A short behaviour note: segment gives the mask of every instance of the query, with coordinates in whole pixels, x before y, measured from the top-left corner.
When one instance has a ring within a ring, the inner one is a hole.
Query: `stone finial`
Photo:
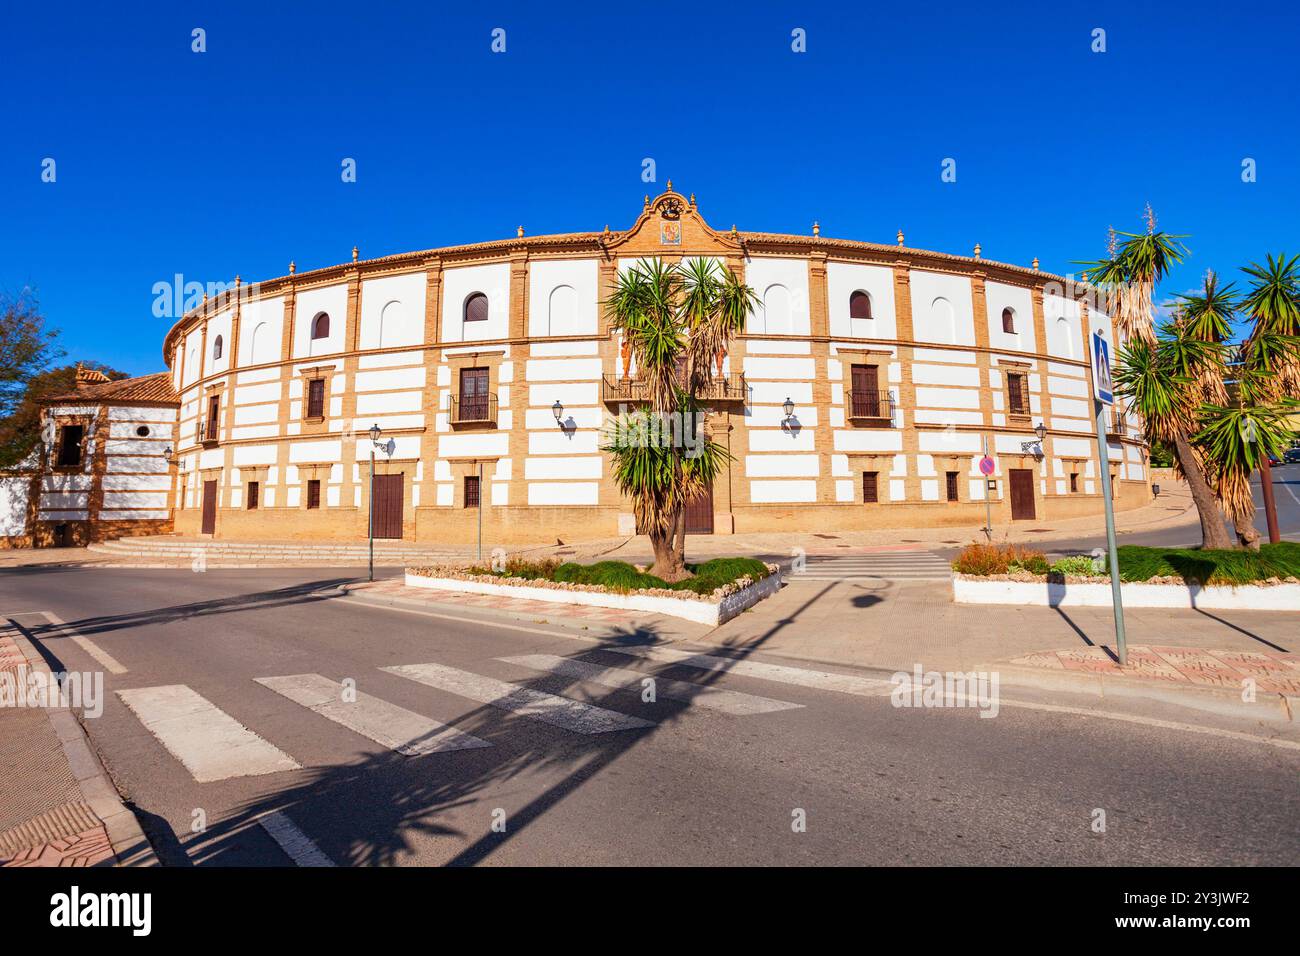
[[[241,278],[238,273],[235,278],[235,284],[237,288],[241,285]]]
[[[359,255],[359,247],[354,245],[352,252],[352,260],[354,263],[358,261]]]
[[[819,237],[820,233],[820,227],[818,222],[814,221],[812,228],[812,233],[814,237]]]
[[[694,193],[692,192],[689,197],[689,205],[693,208],[696,204],[696,198]]]
[[[295,262],[291,261],[289,265],[289,275],[294,275],[296,270]]]
[[[669,193],[673,191],[672,180],[668,179],[666,183],[666,189]]]
[[[517,235],[519,238],[523,238],[525,234],[524,226],[520,225],[517,229]]]
[[[904,246],[905,242],[904,234],[901,228],[897,231],[896,241],[897,239],[897,245],[901,247]]]
[[[981,245],[977,242],[974,248],[974,258],[979,259],[981,256]]]
[[[731,235],[733,239],[737,238],[738,233],[736,225],[733,223],[731,230]]]
[[[645,211],[649,211],[650,207],[650,200],[648,194],[644,198],[644,207]]]
[[[610,229],[608,224],[605,224],[604,229],[604,237],[608,237],[610,233]]]
[[[1032,261],[1032,267],[1035,271],[1039,271],[1039,259],[1035,256]]]

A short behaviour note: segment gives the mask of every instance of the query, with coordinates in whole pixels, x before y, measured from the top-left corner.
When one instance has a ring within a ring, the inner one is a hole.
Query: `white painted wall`
[[[974,345],[974,333],[972,296],[970,282],[968,277],[914,270],[910,274],[914,338],[918,341],[965,345]]]
[[[827,275],[829,330],[831,335],[858,338],[896,339],[896,318],[893,277],[893,270],[889,267],[836,262],[827,262]],[[849,300],[855,290],[863,290],[870,296],[873,320],[849,319]]]
[[[360,349],[388,348],[422,344],[424,337],[427,280],[424,271],[362,281],[361,289],[359,344]]]
[[[284,304],[283,297],[277,297],[249,302],[241,305],[238,366],[244,366],[281,360],[282,332]],[[278,376],[278,370],[272,373]]]
[[[230,367],[231,358],[233,315],[232,310],[227,310],[215,316],[208,322],[207,335],[207,345],[203,359],[204,377],[227,371]],[[221,359],[214,358],[215,346],[218,335],[221,339],[222,349]]]
[[[347,285],[342,283],[319,288],[303,290],[296,295],[293,340],[293,354],[294,358],[333,354],[345,350],[347,341]],[[313,340],[311,334],[314,319],[321,312],[329,314],[329,335],[325,338]]]
[[[1044,311],[1048,354],[1077,360],[1084,359],[1080,324],[1081,320],[1079,306],[1077,302],[1056,294],[1049,293],[1044,295]]]
[[[442,340],[448,342],[483,340],[506,338],[509,334],[510,269],[508,262],[483,265],[451,268],[443,271]],[[464,302],[475,292],[487,294],[489,301],[489,317],[487,321],[472,323],[467,328],[463,320]]]
[[[577,260],[538,260],[531,263],[529,270],[529,336],[587,335],[596,333],[598,326],[598,265],[595,259]]]
[[[1035,352],[1035,333],[1032,310],[1032,297],[1029,289],[988,281],[985,285],[989,341],[992,348]],[[1003,333],[1002,313],[1005,308],[1011,308],[1014,313],[1014,334]]]
[[[760,304],[750,318],[747,330],[752,334],[810,334],[810,322],[807,260],[800,258],[753,258],[747,260],[745,266],[745,281],[759,296]]]

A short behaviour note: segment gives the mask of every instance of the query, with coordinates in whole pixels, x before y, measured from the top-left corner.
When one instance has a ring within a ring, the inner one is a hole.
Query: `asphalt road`
[[[439,618],[354,604],[315,593],[351,575],[316,571],[181,571],[38,568],[0,573],[0,614],[50,610],[126,669],[107,676],[104,713],[85,722],[95,747],[166,863],[177,865],[284,865],[320,854],[337,865],[434,864],[1295,864],[1299,751],[1140,724],[1004,706],[992,720],[971,709],[908,709],[815,682],[704,671],[617,653],[618,641],[589,641],[547,626]],[[364,735],[256,681],[304,673],[355,681],[360,694],[451,726],[484,745],[408,757],[369,738],[397,728],[382,712]],[[249,767],[271,746],[299,768],[200,783],[118,695],[182,684],[258,737],[267,746],[241,749],[215,733],[197,704],[174,707],[154,726],[194,760]],[[501,660],[538,654],[654,676],[658,702],[643,701],[641,684],[614,690],[581,676]],[[512,712],[471,698],[495,680],[596,705],[601,712],[524,700]],[[22,617],[57,668],[101,669],[84,645]],[[467,684],[435,688],[381,668],[418,664]],[[733,692],[683,701],[692,685]],[[1093,832],[1097,809],[1106,811],[1106,832]],[[868,608],[848,626],[871,627]]]

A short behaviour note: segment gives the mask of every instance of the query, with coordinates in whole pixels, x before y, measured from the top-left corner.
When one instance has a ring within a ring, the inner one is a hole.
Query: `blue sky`
[[[153,317],[153,285],[178,273],[201,282],[266,278],[348,260],[355,243],[366,257],[512,235],[625,227],[669,177],[716,227],[808,233],[815,218],[825,235],[891,243],[900,226],[912,246],[968,254],[977,240],[988,258],[1069,272],[1072,260],[1102,256],[1107,225],[1136,231],[1148,200],[1167,229],[1188,234],[1193,256],[1165,285],[1166,294],[1188,289],[1211,266],[1226,274],[1269,251],[1299,252],[1300,188],[1294,49],[1300,15],[1281,2],[1244,5],[1110,3],[899,5],[779,3],[719,4],[403,4],[399,3],[8,4],[1,17],[0,289],[34,288],[70,359],[95,359],[136,374],[162,369],[161,340],[172,320]],[[191,53],[191,29],[206,29],[207,53]],[[344,156],[357,160],[357,182],[340,181]],[[506,29],[506,53],[491,53],[491,30]],[[793,29],[806,30],[807,53],[791,52]],[[957,182],[941,182],[941,162],[956,159]],[[56,160],[57,182],[40,181],[44,158]],[[1094,28],[1106,30],[1106,53],[1090,51]],[[640,179],[646,157],[656,160],[657,184]],[[1258,181],[1243,184],[1240,165],[1256,160]]]

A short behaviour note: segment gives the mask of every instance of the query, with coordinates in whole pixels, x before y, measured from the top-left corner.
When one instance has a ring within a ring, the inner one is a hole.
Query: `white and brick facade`
[[[1013,479],[1020,513],[1043,520],[1101,511],[1086,340],[1095,327],[1114,340],[1110,322],[1067,280],[1028,268],[889,245],[800,236],[713,230],[700,216],[693,200],[670,191],[651,201],[629,230],[512,239],[359,261],[240,287],[185,315],[166,336],[164,354],[180,401],[169,499],[177,532],[201,532],[207,493],[210,526],[217,537],[359,539],[367,535],[371,425],[383,430],[375,473],[387,476],[384,533],[422,541],[470,541],[480,516],[465,500],[479,494],[485,538],[502,543],[616,535],[632,531],[631,508],[613,482],[600,434],[607,417],[636,396],[634,366],[625,377],[619,344],[600,308],[620,270],[647,258],[713,257],[757,291],[761,304],[722,362],[723,380],[707,426],[735,459],[713,487],[713,531],[808,530],[982,524],[986,492],[998,518],[1010,518]],[[1135,439],[1136,421],[1115,426],[1108,453],[1121,509],[1150,500],[1145,447]],[[103,492],[165,507],[160,489],[139,478]],[[977,466],[985,447],[998,463],[991,493]],[[1040,422],[1048,429],[1041,460],[1025,449]],[[51,490],[69,513],[80,510],[71,485]]]

